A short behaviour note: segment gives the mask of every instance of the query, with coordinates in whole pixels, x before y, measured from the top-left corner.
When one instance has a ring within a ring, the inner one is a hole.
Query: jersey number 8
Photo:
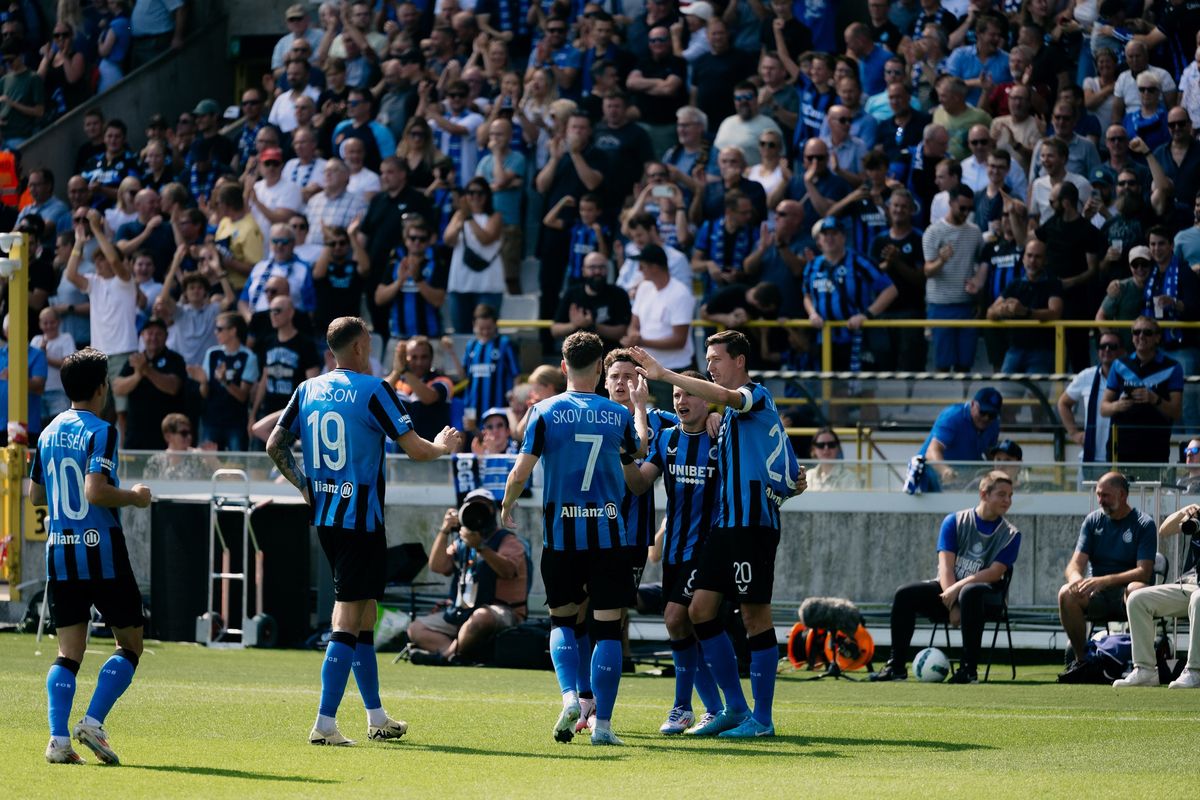
[[[331,470],[338,470],[346,465],[345,423],[341,414],[336,412],[321,413],[314,410],[305,420],[311,429],[312,451],[312,468],[320,469],[323,459],[325,467]]]

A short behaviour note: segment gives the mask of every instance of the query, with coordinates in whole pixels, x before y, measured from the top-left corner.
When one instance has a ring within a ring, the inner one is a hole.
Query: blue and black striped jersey
[[[804,295],[809,299],[818,314],[824,319],[843,321],[866,311],[880,293],[893,284],[890,278],[882,272],[868,259],[852,250],[847,249],[841,261],[836,264],[831,263],[824,255],[819,256],[806,267],[802,283]],[[832,332],[834,343],[844,343],[850,341],[851,335],[849,329],[839,328]]]
[[[304,381],[293,394],[278,423],[301,440],[304,468],[313,502],[312,521],[314,525],[366,532],[382,531],[384,519],[384,437],[396,440],[412,429],[410,417],[394,389],[383,380],[374,376],[335,368],[329,373]]]
[[[499,336],[483,343],[475,338],[466,346],[462,364],[464,373],[470,381],[464,400],[465,409],[473,409],[480,415],[490,408],[508,406],[507,393],[511,390],[520,371],[520,367],[515,348],[507,336]]]
[[[663,564],[678,564],[694,560],[712,525],[719,482],[717,473],[718,447],[705,430],[691,434],[677,426],[663,430],[653,439],[648,459],[662,473],[667,497],[666,526],[663,547]]]
[[[655,507],[653,491],[649,491],[638,497],[627,487],[621,504],[621,513],[634,546],[647,548],[652,544],[655,531]],[[647,410],[648,437],[652,442],[661,430],[678,424],[678,417],[671,412],[652,408]]]
[[[110,579],[132,573],[118,509],[89,504],[84,490],[85,476],[94,473],[104,476],[114,486],[118,486],[117,467],[118,432],[114,426],[86,410],[71,409],[57,416],[41,433],[34,453],[30,478],[45,487],[48,505],[46,554],[47,578],[56,581]]]
[[[543,492],[544,548],[567,551],[608,549],[633,545],[633,539],[620,512],[620,503],[626,489],[620,458],[621,451],[634,453],[640,448],[632,415],[624,406],[595,394],[570,391],[544,400],[533,406],[520,453],[535,455],[543,460],[545,478]]]
[[[751,381],[738,389],[744,402],[740,408],[726,407],[718,441],[719,462],[718,469],[721,486],[715,527],[726,528],[763,527],[780,530],[779,506],[793,492],[798,471],[798,463],[771,395],[763,385]]]

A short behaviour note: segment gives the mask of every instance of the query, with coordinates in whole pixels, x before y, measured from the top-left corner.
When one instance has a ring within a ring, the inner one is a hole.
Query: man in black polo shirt
[[[1171,458],[1171,427],[1182,415],[1183,373],[1178,362],[1162,353],[1159,348],[1161,329],[1153,317],[1141,316],[1135,320],[1132,327],[1134,354],[1118,359],[1110,370],[1100,410],[1101,415],[1110,417],[1112,421],[1108,446],[1109,457],[1123,464],[1165,463]],[[1130,477],[1159,477],[1155,469],[1151,474]]]
[[[1027,242],[1023,258],[1024,276],[1009,284],[987,310],[988,320],[995,321],[1007,319],[1049,321],[1061,319],[1063,308],[1062,281],[1045,273],[1047,245],[1036,238]],[[1054,361],[1054,331],[1023,328],[1011,331],[1011,342],[1000,372],[1011,373],[1053,373]]]
[[[640,121],[649,134],[656,154],[660,154],[675,143],[676,111],[688,103],[687,64],[682,58],[673,54],[669,28],[658,26],[649,31],[649,57],[642,58],[626,80],[626,88],[641,113]]]
[[[183,385],[186,374],[186,363],[179,353],[166,348],[167,328],[162,319],[150,318],[141,332],[143,352],[131,354],[119,377],[113,381],[112,389],[116,395],[128,397],[128,412],[120,416],[125,417],[123,439],[124,446],[130,449],[162,449],[166,446],[160,427],[166,414],[184,411]]]
[[[626,334],[631,318],[631,306],[627,292],[608,282],[609,267],[607,259],[599,253],[593,252],[584,257],[582,268],[583,282],[566,291],[560,300],[550,332],[556,338],[563,338],[579,330],[591,331],[600,336],[604,343],[606,352],[619,346],[620,339]]]
[[[733,95],[736,84],[752,76],[756,70],[758,55],[733,48],[729,30],[722,18],[715,17],[706,24],[711,52],[703,55],[692,64],[692,84],[695,88],[695,105],[706,114],[709,121],[710,133],[714,133],[722,120],[734,114]]]

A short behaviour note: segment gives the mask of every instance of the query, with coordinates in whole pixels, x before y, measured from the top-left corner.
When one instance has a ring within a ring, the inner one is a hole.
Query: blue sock
[[[591,670],[593,650],[589,634],[586,631],[586,622],[582,636],[577,626],[575,634],[578,654],[578,664],[576,680],[576,688],[580,696],[592,696]]]
[[[48,700],[48,718],[51,736],[69,737],[69,719],[76,687],[76,674],[80,666],[79,662],[60,656],[52,664],[48,671],[46,685]]]
[[[97,683],[86,714],[102,724],[116,702],[132,682],[138,658],[129,651],[122,649],[113,654],[101,667]]]
[[[596,720],[611,720],[618,691],[622,668],[622,649],[620,639],[605,639],[597,640],[592,661],[592,672],[591,679],[596,702]]]
[[[731,641],[717,620],[696,624],[696,632],[706,662],[716,683],[724,694],[725,708],[734,713],[740,713],[749,709],[741,686],[736,655]]]
[[[675,672],[675,692],[674,707],[692,710],[692,696],[694,683],[699,662],[699,652],[695,638],[689,635],[686,639],[670,641]]]
[[[355,657],[356,639],[355,635],[344,631],[335,631],[330,637],[321,671],[321,692],[319,714],[331,718],[335,718],[350,675]]]
[[[365,709],[376,709],[380,708],[378,668],[374,640],[373,631],[360,632],[355,648],[352,669]]]
[[[704,706],[707,712],[715,714],[720,712],[724,706],[721,695],[711,671],[704,657],[703,649],[698,645],[698,655],[697,670],[694,682],[695,690]]]
[[[573,628],[569,625],[552,627],[550,635],[550,650],[552,661],[561,692],[565,694],[570,691],[576,691],[576,684],[579,661],[579,653]]]
[[[751,648],[750,681],[754,702],[753,717],[762,725],[772,725],[772,709],[779,655],[774,628],[769,630],[749,638],[748,642]]]

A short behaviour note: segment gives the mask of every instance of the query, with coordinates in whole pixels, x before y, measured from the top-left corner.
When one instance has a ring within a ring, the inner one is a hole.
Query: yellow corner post
[[[22,484],[25,470],[28,433],[28,248],[23,234],[0,234],[0,250],[7,251],[7,257],[0,258],[0,276],[7,278],[10,314],[8,344],[8,446],[4,449],[2,484],[4,523],[4,538],[8,539],[4,575],[10,587],[10,601],[20,601],[19,585],[21,581],[21,545],[23,534],[22,513],[23,509]]]

